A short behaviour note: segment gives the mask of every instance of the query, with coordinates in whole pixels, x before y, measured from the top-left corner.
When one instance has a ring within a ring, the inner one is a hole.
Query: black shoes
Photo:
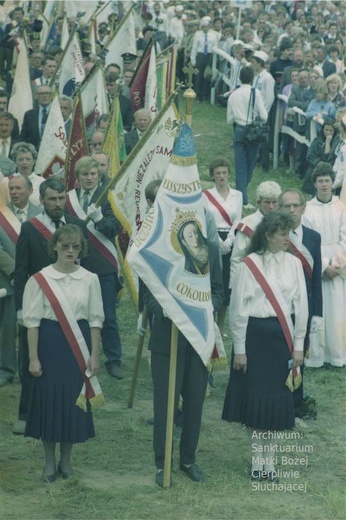
[[[196,463],[193,464],[189,466],[183,465],[185,464],[180,463],[180,469],[187,474],[188,477],[192,480],[196,482],[203,482],[205,481],[205,477],[203,472]]]
[[[164,488],[163,479],[164,481],[164,470],[162,469],[159,470],[158,469],[155,477],[155,481],[158,486],[162,488]],[[171,487],[173,483],[171,474],[170,477],[170,482],[169,487]]]
[[[60,464],[58,466],[58,473],[61,475],[62,479],[68,479],[74,476],[75,476],[75,474],[72,470],[71,472],[66,472],[62,471]]]
[[[124,379],[124,374],[120,364],[116,363],[112,363],[112,364],[107,366],[107,369],[110,376],[116,378],[117,380],[121,380]]]
[[[45,475],[43,472],[42,477],[42,478],[45,483],[49,483],[49,484],[54,482],[55,481],[57,477],[57,473],[55,472],[54,474],[50,475]]]

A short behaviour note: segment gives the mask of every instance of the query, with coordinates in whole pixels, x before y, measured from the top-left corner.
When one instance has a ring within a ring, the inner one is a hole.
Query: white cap
[[[184,9],[185,8],[181,5],[179,5],[175,7],[175,11],[178,12],[182,12]]]
[[[268,61],[269,57],[267,53],[263,51],[260,51],[256,50],[253,55],[254,58],[257,58],[261,60],[265,63]]]
[[[255,49],[254,48],[251,44],[244,44],[244,46],[243,46],[245,50],[248,50],[254,52]]]
[[[206,16],[202,18],[200,24],[203,27],[209,26],[211,21],[210,17]]]
[[[232,45],[232,47],[235,46],[240,45],[244,46],[244,42],[240,40],[235,40]]]

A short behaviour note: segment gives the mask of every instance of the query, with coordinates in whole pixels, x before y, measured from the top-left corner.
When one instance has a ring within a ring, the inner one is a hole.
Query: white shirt
[[[229,253],[233,245],[235,237],[235,230],[241,218],[243,201],[242,194],[240,191],[229,188],[228,196],[225,200],[217,191],[216,187],[207,190],[217,201],[223,208],[228,215],[233,225],[231,228],[215,205],[211,202],[209,200],[205,194],[203,195],[205,203],[207,207],[213,216],[217,229],[230,229],[227,238],[223,241],[219,236],[219,245],[221,254],[225,254]]]
[[[173,17],[170,22],[169,28],[169,32],[170,36],[174,39],[174,43],[177,45],[180,45],[185,31],[183,22],[181,18]]]
[[[207,43],[208,53],[211,53],[213,48],[217,46],[218,40],[216,36],[215,32],[210,30],[206,33],[200,30],[195,33],[192,46],[191,53],[191,61],[194,66],[196,63],[196,57],[198,53],[204,54],[205,43]]]
[[[227,108],[227,123],[231,124],[235,123],[244,126],[252,121],[252,110],[249,111],[249,121],[247,118],[249,104],[251,92],[251,85],[242,85],[229,96]],[[267,114],[260,91],[255,88],[255,105],[254,109],[255,117],[259,117],[264,123],[267,119]]]
[[[269,113],[271,107],[274,101],[274,91],[275,83],[274,79],[270,73],[269,74],[264,68],[260,73],[256,75],[253,82],[253,86],[258,89],[261,93],[266,111]]]
[[[292,238],[301,245],[302,244],[303,236],[303,229],[301,223],[297,228],[291,231],[290,231],[289,235],[291,239]]]
[[[295,314],[294,335],[293,342],[295,351],[303,351],[303,347],[308,316],[308,306],[305,279],[301,262],[291,254],[281,251],[279,253],[273,254],[268,251],[263,255],[254,254],[262,262],[264,274],[273,279],[280,290],[291,314]],[[236,277],[233,284],[230,306],[230,326],[236,354],[245,354],[245,341],[249,317],[264,318],[275,317],[276,313],[254,276],[245,263],[241,262],[238,268]]]
[[[76,320],[87,319],[90,327],[102,328],[102,324],[104,320],[104,316],[101,292],[99,280],[97,275],[88,271],[80,266],[77,271],[68,274],[59,272],[51,265],[42,270],[47,276],[55,281],[59,285],[72,309]],[[25,326],[29,328],[39,327],[41,319],[47,319],[58,321],[50,303],[35,279],[31,277],[26,284],[23,297],[23,319]]]

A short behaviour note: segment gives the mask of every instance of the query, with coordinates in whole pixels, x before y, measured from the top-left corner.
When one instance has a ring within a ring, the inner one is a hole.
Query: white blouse
[[[215,187],[207,190],[223,208],[228,215],[232,223],[232,227],[231,228],[215,205],[204,195],[204,200],[214,219],[217,229],[230,229],[227,238],[223,241],[219,236],[219,245],[221,254],[225,254],[229,253],[233,245],[235,238],[235,231],[242,215],[242,205],[243,201],[242,194],[240,191],[229,188],[227,199],[225,199],[220,195]]]
[[[97,275],[88,271],[80,266],[77,271],[68,274],[59,272],[51,265],[41,270],[45,275],[59,285],[72,309],[75,316],[76,320],[87,319],[90,327],[102,328],[104,317],[103,307],[100,284]],[[28,328],[39,327],[41,319],[47,319],[57,321],[56,316],[52,308],[50,303],[35,279],[32,276],[28,281],[25,287],[23,299],[23,317],[24,325]]]
[[[279,288],[287,305],[290,310],[291,314],[295,314],[294,335],[293,342],[295,351],[303,351],[303,347],[308,317],[308,305],[306,287],[302,265],[300,261],[291,254],[282,251],[274,254],[267,251],[263,256],[255,253],[249,256],[255,256],[262,261],[264,274],[273,279]],[[241,262],[238,267],[233,283],[230,306],[230,326],[236,354],[245,354],[245,341],[249,317],[265,318],[277,316],[275,311],[254,276],[245,263]],[[265,338],[259,338],[259,341],[265,341]]]

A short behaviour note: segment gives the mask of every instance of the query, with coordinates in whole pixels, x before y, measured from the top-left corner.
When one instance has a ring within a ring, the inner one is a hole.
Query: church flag
[[[215,338],[208,251],[204,205],[197,165],[193,135],[189,126],[184,123],[173,149],[167,170],[153,205],[128,250],[127,259],[129,263],[143,281],[162,307],[165,315],[169,317],[194,348],[206,366],[210,363],[215,343]]]
[[[156,46],[152,45],[149,63],[148,72],[145,88],[145,102],[144,107],[149,110],[153,117],[157,114],[157,86],[156,63],[156,56],[155,47]]]
[[[126,53],[130,53],[136,56],[137,54],[136,44],[135,25],[133,7],[130,8],[117,27],[113,37],[107,43],[105,47],[108,51],[106,55],[106,66],[111,63],[116,63],[122,66],[122,54]]]
[[[83,107],[87,136],[92,135],[96,128],[96,122],[100,115],[105,114],[109,112],[105,86],[104,75],[101,68],[101,62],[95,64],[89,75],[85,79],[81,87],[80,91]]]
[[[82,108],[82,102],[79,95],[77,95],[74,100],[74,109],[71,122],[71,126],[65,165],[66,187],[67,192],[75,188],[75,177],[74,172],[76,163],[80,158],[88,155],[88,148],[85,129],[84,116]]]
[[[79,43],[78,37],[76,32],[73,32],[69,40],[69,42],[62,58],[60,67],[59,84],[59,91],[60,95],[66,95],[72,97],[75,90],[76,84],[81,84],[85,77],[84,62]]]
[[[29,68],[27,49],[24,41],[19,39],[20,48],[11,94],[8,110],[18,119],[19,128],[21,128],[25,112],[33,108],[33,103],[32,92]]]

